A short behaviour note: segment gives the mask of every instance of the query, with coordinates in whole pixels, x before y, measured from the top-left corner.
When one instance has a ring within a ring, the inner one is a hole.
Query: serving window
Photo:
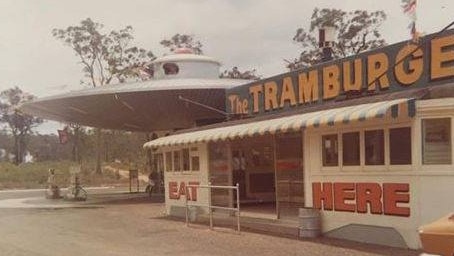
[[[338,166],[338,135],[336,134],[328,134],[330,135],[326,135],[322,136],[322,150],[323,166]]]
[[[385,164],[384,153],[384,130],[373,130],[369,131],[365,131],[364,141],[365,155],[365,164],[368,165],[383,165]]]
[[[343,133],[342,135],[343,163],[344,166],[355,166],[360,165],[360,133],[358,132],[351,132],[349,133]]]
[[[167,172],[171,172],[173,170],[172,165],[173,158],[172,157],[172,152],[170,151],[171,152],[166,152],[165,155],[165,167]]]
[[[190,169],[190,161],[189,148],[185,148],[181,150],[182,154],[182,163],[183,171],[189,171]]]
[[[178,172],[185,171],[183,172],[194,171],[200,171],[200,159],[199,154],[198,147],[193,147],[189,148],[184,148],[176,150],[165,152],[165,167],[167,172]]]
[[[451,138],[451,118],[435,118],[431,119],[422,119],[422,160],[423,164],[452,164],[452,156],[451,149],[452,151]]]
[[[323,167],[345,167],[347,171],[349,167],[355,167],[362,166],[367,167],[371,170],[378,170],[372,166],[412,165],[412,154],[411,127],[392,127],[390,128],[370,130],[354,131],[342,133],[326,134],[321,135],[321,163]]]
[[[390,158],[390,165],[408,165],[412,163],[411,158],[412,154],[411,137],[411,127],[401,127],[399,128],[391,128],[389,131],[389,136]]]
[[[181,153],[178,149],[177,151],[173,151],[173,165],[174,171],[181,171]]]

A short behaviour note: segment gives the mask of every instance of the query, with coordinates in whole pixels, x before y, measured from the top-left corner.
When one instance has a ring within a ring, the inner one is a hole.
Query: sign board
[[[226,94],[226,110],[232,114],[257,115],[279,112],[335,100],[343,100],[352,97],[360,97],[378,93],[392,92],[415,88],[419,88],[454,82],[454,29],[440,34],[433,34],[422,37],[418,43],[406,41],[345,58],[322,63],[306,69],[297,70],[229,89]]]

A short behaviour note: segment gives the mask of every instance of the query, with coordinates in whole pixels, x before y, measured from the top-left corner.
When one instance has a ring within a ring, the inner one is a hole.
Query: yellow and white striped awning
[[[415,114],[415,99],[400,99],[357,105],[306,113],[266,120],[215,128],[184,133],[159,138],[146,143],[143,147],[149,148],[206,142],[211,141],[219,141],[237,139],[258,135],[271,134],[279,132],[297,131],[307,127],[318,127],[324,125],[331,126],[340,123],[348,123],[354,121],[362,121],[375,118],[382,118],[388,115],[395,118],[401,115],[406,114],[412,118]]]

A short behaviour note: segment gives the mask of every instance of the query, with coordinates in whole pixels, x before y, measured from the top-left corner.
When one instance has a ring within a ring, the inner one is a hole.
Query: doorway
[[[274,144],[272,136],[259,136],[261,137],[245,138],[241,140],[231,141],[231,147],[232,185],[239,184],[239,196],[242,212],[250,213],[251,212],[276,216],[275,178],[274,163]],[[236,201],[236,195],[233,195],[233,200]]]
[[[210,180],[213,185],[234,185],[239,184],[239,197],[242,214],[268,218],[289,218],[298,216],[298,209],[304,206],[303,144],[301,132],[275,134],[230,141],[229,143],[217,142],[209,144],[209,158]],[[212,189],[212,204],[220,206],[233,206],[236,201],[236,194],[232,191]]]
[[[304,179],[303,156],[303,149],[302,132],[296,132],[292,133],[276,134],[276,205],[278,216],[278,218],[297,217],[299,208],[304,207]]]

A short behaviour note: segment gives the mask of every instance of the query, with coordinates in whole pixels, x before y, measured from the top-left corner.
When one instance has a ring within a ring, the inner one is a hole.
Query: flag
[[[404,5],[402,6],[404,10],[404,13],[411,14],[415,13],[416,11],[416,0],[403,0]]]
[[[62,130],[58,130],[58,132],[60,144],[66,144],[69,140],[68,128],[67,126]]]
[[[417,21],[416,11],[417,1],[415,0],[402,0],[403,6],[402,4],[403,11],[410,19],[411,21],[408,27],[410,29],[410,33],[413,41],[416,42],[419,40],[419,33],[416,28],[416,19]]]

